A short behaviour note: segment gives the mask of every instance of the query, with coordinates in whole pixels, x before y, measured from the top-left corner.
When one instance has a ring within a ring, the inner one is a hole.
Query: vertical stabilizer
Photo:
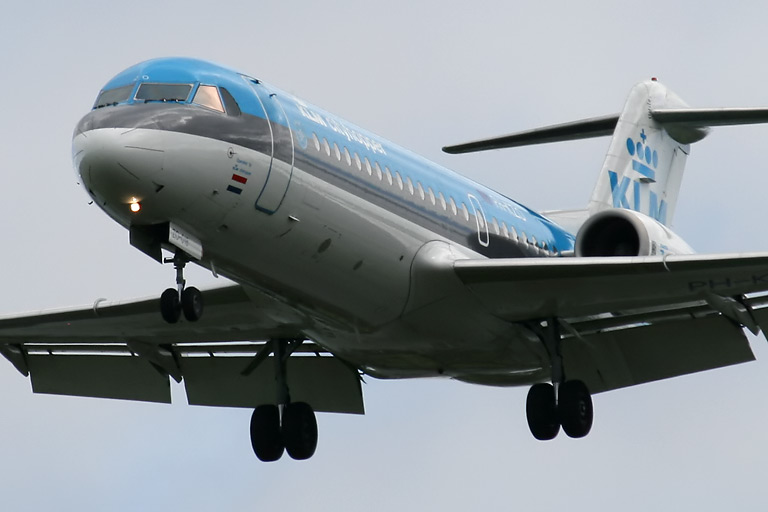
[[[624,208],[640,212],[666,225],[672,220],[682,179],[686,159],[690,151],[690,146],[676,141],[664,127],[652,117],[652,111],[658,109],[676,109],[688,107],[682,100],[657,81],[653,80],[637,84],[631,91],[618,121],[602,168],[588,207],[590,214],[609,208]]]

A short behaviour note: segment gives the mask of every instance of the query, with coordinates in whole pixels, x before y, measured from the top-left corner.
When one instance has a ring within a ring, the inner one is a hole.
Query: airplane
[[[201,60],[175,57],[150,60],[128,68],[107,82],[73,132],[73,162],[81,183],[95,204],[128,232],[130,245],[175,270],[175,284],[158,296],[111,302],[101,299],[88,306],[0,317],[0,353],[41,393],[171,403],[170,379],[183,383],[189,405],[253,408],[249,433],[255,455],[262,461],[278,461],[286,451],[296,461],[313,457],[319,439],[315,412],[364,414],[362,379],[448,378],[487,386],[529,386],[525,412],[532,436],[543,441],[555,438],[561,429],[571,438],[582,438],[592,430],[593,394],[754,360],[745,329],[757,334],[768,319],[768,253],[697,255],[670,227],[690,146],[707,135],[711,126],[768,122],[767,108],[692,109],[655,78],[635,85],[620,113],[446,147],[448,154],[610,136],[609,150],[585,209],[537,212],[248,74]],[[184,269],[191,262],[227,279],[226,284],[201,291],[185,282]]]

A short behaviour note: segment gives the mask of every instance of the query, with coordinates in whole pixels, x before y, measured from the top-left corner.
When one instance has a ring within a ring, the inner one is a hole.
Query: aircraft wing
[[[757,334],[761,325],[768,325],[768,298],[748,295],[768,291],[768,254],[710,255],[654,257],[461,260],[454,261],[454,272],[464,284],[487,309],[500,318],[536,327],[536,322],[550,317],[559,317],[564,340],[562,346],[568,377],[582,379],[594,393],[754,360],[743,326]]]
[[[204,291],[206,314],[198,321],[169,325],[160,317],[158,297],[119,302],[96,301],[92,306],[0,317],[0,351],[23,375],[30,376],[33,392],[171,403],[170,378],[184,382],[189,404],[237,407],[254,407],[274,400],[274,365],[265,348],[271,338],[306,340],[303,330],[310,326],[306,319],[255,291],[234,284]],[[310,402],[317,411],[363,413],[360,379],[356,370],[313,343],[304,342],[289,360],[289,382],[294,400]]]

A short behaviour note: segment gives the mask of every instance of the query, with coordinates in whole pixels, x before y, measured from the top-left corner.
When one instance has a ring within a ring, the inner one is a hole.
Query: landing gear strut
[[[546,327],[534,330],[546,347],[552,363],[552,384],[540,383],[530,387],[526,404],[527,421],[531,432],[537,440],[550,440],[558,435],[561,425],[568,437],[579,438],[586,436],[591,429],[593,418],[593,407],[590,393],[586,385],[581,380],[566,380],[561,349],[561,338],[557,318],[549,318]]]
[[[166,263],[173,263],[176,271],[176,279],[177,289],[169,288],[164,291],[161,296],[160,303],[161,315],[166,322],[173,324],[178,322],[182,313],[187,321],[194,322],[201,318],[203,310],[203,301],[201,292],[197,288],[191,287],[185,288],[186,281],[183,276],[183,272],[186,264],[189,260],[183,252],[178,250],[174,258],[165,260]]]
[[[277,399],[278,405],[268,404],[257,406],[251,418],[250,429],[251,444],[257,457],[264,462],[271,462],[280,459],[285,450],[295,460],[305,460],[311,457],[316,450],[318,434],[315,414],[311,406],[304,402],[291,402],[287,379],[286,362],[291,353],[300,345],[301,341],[274,340],[270,342],[274,352]]]

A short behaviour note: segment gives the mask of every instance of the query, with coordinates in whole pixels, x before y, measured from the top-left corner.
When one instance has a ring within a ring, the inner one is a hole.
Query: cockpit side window
[[[192,101],[195,104],[201,105],[219,112],[224,112],[224,108],[216,86],[206,85],[200,85],[198,88]]]
[[[220,90],[222,98],[224,102],[225,107],[228,114],[233,116],[237,116],[241,115],[241,111],[236,101],[229,91],[221,86]]]
[[[130,96],[135,84],[128,85],[101,91],[94,105],[93,109],[116,105],[130,99]]]
[[[191,84],[176,84],[154,83],[142,83],[139,87],[135,97],[136,100],[153,101],[168,101],[183,102],[188,99],[192,86]]]

